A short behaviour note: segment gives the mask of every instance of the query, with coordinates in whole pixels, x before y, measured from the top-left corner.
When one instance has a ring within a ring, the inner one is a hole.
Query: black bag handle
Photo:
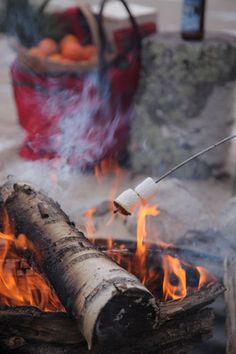
[[[108,51],[108,42],[106,37],[106,33],[103,24],[103,15],[104,9],[109,0],[102,0],[100,10],[97,18],[98,20],[98,24],[99,34],[101,42],[100,52],[98,53],[99,57],[99,75],[100,89],[100,93],[107,92],[111,91],[108,89],[109,85],[109,81],[106,74],[109,66],[106,60],[106,54]],[[142,47],[141,42],[141,36],[138,25],[127,4],[125,0],[119,0],[123,5],[128,13],[135,37],[134,43],[137,51],[137,59],[141,66],[141,51]],[[118,60],[119,56],[114,59]]]
[[[106,65],[105,60],[105,55],[108,50],[108,44],[103,24],[103,17],[104,9],[107,4],[109,0],[102,0],[100,10],[98,16],[98,23],[99,33],[101,41],[101,49],[99,54],[100,58],[100,63],[103,65],[101,66]],[[134,43],[137,50],[137,57],[139,61],[141,58],[141,36],[138,24],[131,12],[128,5],[125,0],[119,0],[123,5],[128,13],[133,30],[135,38],[135,39]]]

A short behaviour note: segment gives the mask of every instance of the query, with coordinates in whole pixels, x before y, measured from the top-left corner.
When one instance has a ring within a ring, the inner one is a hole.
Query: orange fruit
[[[96,54],[97,52],[96,47],[92,45],[87,45],[83,47],[82,48],[82,59],[85,60],[89,60],[93,58]]]
[[[64,44],[61,49],[61,51],[63,58],[75,61],[78,61],[82,59],[82,48],[79,43],[71,41],[72,42],[64,43]]]
[[[52,39],[50,38],[44,38],[39,42],[38,47],[43,51],[44,51],[47,56],[51,55],[57,52],[58,51],[58,47],[56,42]]]
[[[63,58],[63,56],[61,54],[57,53],[55,54],[54,54],[50,56],[49,55],[49,59],[55,63],[66,64],[71,64],[74,62],[68,59]]]
[[[57,53],[54,54],[49,56],[49,59],[54,62],[62,62],[63,58],[61,54]]]
[[[62,49],[64,45],[70,42],[71,44],[71,42],[75,42],[78,43],[78,40],[76,36],[71,34],[67,34],[69,35],[66,35],[61,39],[60,44],[60,48]]]
[[[40,58],[45,58],[46,56],[45,52],[40,48],[38,47],[33,47],[31,48],[30,48],[28,52],[29,54],[29,55]]]

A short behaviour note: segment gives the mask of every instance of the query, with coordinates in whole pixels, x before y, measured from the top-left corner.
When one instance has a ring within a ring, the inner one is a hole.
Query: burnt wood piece
[[[82,232],[78,231],[57,203],[41,192],[36,191],[30,185],[7,182],[0,190],[0,207],[6,210],[11,220],[14,220],[14,226],[17,234],[24,233],[34,245],[38,252],[34,261],[46,276],[68,313],[75,319],[79,329],[86,340],[90,349],[96,343],[109,343],[110,347],[138,333],[142,332],[144,328],[151,330],[157,326],[159,314],[159,307],[152,295],[140,282],[135,276],[129,273],[93,246],[86,238]]]
[[[165,354],[181,354],[186,353],[196,345],[211,337],[214,317],[212,309],[202,309],[201,311],[187,314],[181,318],[180,317],[167,322],[160,327],[158,332],[145,332],[137,338],[133,337],[121,348],[112,348],[108,346],[104,347],[94,346],[90,352],[85,342],[73,344],[64,343],[51,343],[41,342],[38,338],[34,341],[28,341],[26,328],[24,336],[15,335],[10,337],[10,332],[7,337],[0,339],[0,346],[4,353],[39,354],[112,354]],[[60,323],[61,342],[69,335],[69,327],[63,327],[63,323]],[[74,322],[74,334],[76,331],[76,327]],[[51,335],[55,334],[52,327]],[[15,324],[12,323],[11,330]],[[48,332],[51,329],[47,327]],[[36,328],[35,335],[38,332]]]
[[[111,349],[113,354],[130,354],[135,352],[140,354],[155,353],[159,350],[158,353],[187,353],[192,346],[203,341],[211,336],[213,325],[213,313],[211,309],[203,309],[204,306],[214,301],[216,297],[223,293],[224,288],[221,284],[217,283],[208,288],[203,289],[198,292],[187,297],[181,301],[171,301],[160,304],[160,314],[161,324],[159,328],[154,331],[149,331],[143,328],[143,333],[137,337],[129,338],[126,346],[124,345],[120,348]],[[95,346],[91,352],[88,351],[86,344],[82,336],[78,331],[75,320],[71,318],[65,313],[53,313],[45,312],[33,307],[12,307],[2,306],[0,309],[0,345],[5,350],[11,348],[14,352],[35,354],[43,352],[48,353],[66,353],[72,354],[79,350],[80,354],[95,354],[99,353],[106,354],[110,354],[111,350],[109,346],[103,347]]]
[[[166,303],[160,303],[160,323],[165,322],[177,316],[180,316],[188,311],[192,312],[197,311],[202,308],[210,304],[215,301],[215,299],[225,291],[225,289],[223,285],[217,282],[212,285],[208,287],[202,289],[188,296],[181,301],[170,301]]]
[[[225,296],[226,318],[226,336],[227,334],[226,353],[229,354],[236,354],[236,262],[235,257],[230,257],[225,259],[224,276],[224,282],[226,289]]]
[[[6,310],[0,312],[0,326],[1,330],[0,341],[0,347],[5,351],[23,353],[43,353],[42,349],[47,353],[61,353],[100,354],[120,353],[125,354],[130,354],[135,352],[140,354],[155,353],[173,353],[171,349],[175,348],[174,353],[179,353],[183,353],[185,348],[193,347],[196,343],[200,343],[210,337],[212,331],[214,315],[211,309],[203,309],[194,313],[187,313],[183,316],[178,317],[162,324],[159,330],[146,332],[145,331],[137,337],[133,337],[126,341],[126,346],[112,348],[112,352],[110,346],[94,346],[90,352],[83,338],[78,332],[75,321],[65,315],[53,313],[52,316],[43,316],[46,314],[39,313],[34,309],[21,308],[16,314],[13,309]]]

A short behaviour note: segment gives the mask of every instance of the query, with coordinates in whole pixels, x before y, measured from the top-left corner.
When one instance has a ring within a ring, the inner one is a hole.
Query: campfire
[[[2,328],[1,315],[10,323],[18,316],[22,319],[15,327],[11,325],[12,331],[3,342],[8,349],[27,348],[36,337],[29,330],[29,322],[39,330],[41,346],[43,342],[50,346],[55,342],[61,346],[69,346],[72,354],[72,346],[79,346],[81,353],[87,353],[87,349],[77,327],[94,353],[101,348],[105,354],[110,346],[114,347],[114,353],[128,353],[127,340],[131,347],[141,353],[145,346],[159,348],[160,352],[166,353],[166,348],[173,348],[177,347],[181,350],[211,335],[213,323],[212,310],[203,308],[215,299],[224,289],[210,273],[200,265],[194,266],[183,259],[176,251],[174,246],[159,240],[155,243],[148,240],[148,220],[153,217],[159,217],[158,205],[143,205],[137,213],[137,232],[136,241],[115,240],[111,237],[96,240],[94,236],[96,231],[93,219],[96,208],[90,208],[85,213],[85,231],[91,241],[87,241],[56,203],[40,192],[35,191],[32,186],[8,183],[1,188],[1,196],[4,201],[2,211],[0,241],[1,262],[0,269],[0,328]],[[114,199],[121,176],[121,170],[115,164],[116,176],[113,182],[110,198]],[[57,334],[45,334],[43,329],[47,321],[51,322]],[[99,183],[102,183],[102,174],[106,173],[107,164],[95,170]],[[115,217],[112,213],[107,223],[111,225]],[[64,326],[67,330],[67,338],[62,340]],[[67,313],[75,318],[75,322],[68,317]],[[168,335],[169,330],[173,333],[170,339]],[[110,203],[109,208],[113,211]]]
[[[156,216],[159,214],[157,206],[148,206],[140,208],[137,219],[137,241],[127,245],[127,242],[121,242],[113,241],[111,238],[105,241],[91,239],[92,242],[106,254],[131,273],[137,276],[140,280],[155,296],[159,301],[182,300],[188,295],[198,291],[205,287],[211,286],[217,280],[203,267],[199,266],[193,267],[185,261],[173,255],[172,249],[172,245],[159,241],[156,244],[145,242],[146,232],[146,216]],[[1,243],[0,254],[1,261],[0,268],[0,304],[11,306],[35,306],[44,311],[54,312],[55,311],[65,311],[63,307],[47,281],[44,277],[37,272],[29,265],[32,254],[37,254],[35,247],[27,238],[23,233],[16,237],[6,211],[5,210],[3,220],[3,230],[0,234]],[[90,220],[86,226],[89,235],[94,233],[94,225]],[[94,211],[95,213],[95,207],[86,211],[86,215],[89,219]]]

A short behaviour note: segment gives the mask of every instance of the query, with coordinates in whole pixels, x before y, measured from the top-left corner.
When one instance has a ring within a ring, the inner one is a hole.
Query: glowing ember
[[[42,276],[34,271],[27,263],[23,256],[24,252],[27,250],[36,254],[36,251],[32,243],[27,239],[25,235],[21,234],[16,237],[13,233],[7,214],[5,213],[4,218],[3,233],[0,233],[0,305],[19,306],[26,306],[28,305],[35,306],[45,311],[58,311],[56,310],[65,311],[55,294]]]

